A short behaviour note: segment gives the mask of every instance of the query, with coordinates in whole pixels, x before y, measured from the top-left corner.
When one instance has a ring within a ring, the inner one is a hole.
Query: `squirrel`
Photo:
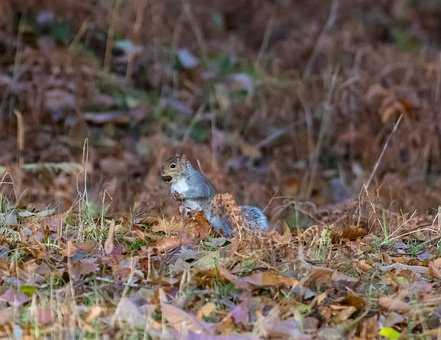
[[[166,160],[161,169],[161,178],[166,182],[170,183],[170,191],[173,198],[182,203],[178,210],[182,213],[189,214],[201,211],[207,220],[217,232],[221,232],[224,236],[231,237],[233,233],[233,228],[228,218],[217,212],[213,199],[217,195],[217,191],[211,182],[197,169],[192,164],[184,155],[178,155]],[[250,229],[265,231],[269,229],[268,219],[260,208],[254,206],[244,205],[239,207],[244,221]]]

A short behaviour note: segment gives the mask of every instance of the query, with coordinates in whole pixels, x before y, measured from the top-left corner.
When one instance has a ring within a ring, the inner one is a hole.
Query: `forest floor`
[[[440,3],[436,0],[417,1],[221,0],[211,1],[141,0],[92,2],[5,0],[0,2],[0,283],[0,338],[253,339],[257,338],[330,339],[430,339],[441,338],[441,105]],[[231,193],[239,204],[259,204],[269,216],[273,229],[265,234],[240,229],[231,240],[215,233],[201,215],[185,220],[158,174],[163,161],[176,153],[187,153],[221,192]]]

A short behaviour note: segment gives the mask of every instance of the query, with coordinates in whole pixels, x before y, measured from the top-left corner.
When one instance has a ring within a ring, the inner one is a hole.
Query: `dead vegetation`
[[[9,0],[0,2],[0,252],[0,336],[11,338],[214,338],[355,338],[360,339],[441,338],[441,223],[440,219],[441,121],[439,112],[441,75],[438,1],[259,1],[225,0],[207,1],[144,0],[92,2]],[[238,231],[232,240],[215,234],[202,215],[183,220],[158,175],[161,162],[179,150],[193,158],[221,192],[216,201]],[[274,227],[270,233],[253,233],[243,222],[237,202],[263,206]]]

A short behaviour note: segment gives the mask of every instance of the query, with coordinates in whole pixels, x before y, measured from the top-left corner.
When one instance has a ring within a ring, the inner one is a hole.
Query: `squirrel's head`
[[[161,169],[161,178],[166,182],[171,182],[175,178],[184,175],[187,169],[192,166],[190,162],[185,155],[177,155],[170,158],[165,161]]]

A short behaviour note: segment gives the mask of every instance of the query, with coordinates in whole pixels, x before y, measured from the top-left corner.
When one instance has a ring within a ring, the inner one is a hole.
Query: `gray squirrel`
[[[228,237],[232,236],[234,232],[230,221],[225,217],[217,212],[213,205],[213,199],[218,193],[213,185],[200,171],[195,168],[185,155],[177,155],[167,160],[161,168],[161,178],[166,182],[170,183],[170,190],[172,197],[181,203],[180,212],[185,214],[189,213],[202,212],[207,220],[216,231]],[[265,231],[269,229],[268,219],[260,208],[254,206],[244,205],[239,207],[244,221],[250,229],[255,230]]]

